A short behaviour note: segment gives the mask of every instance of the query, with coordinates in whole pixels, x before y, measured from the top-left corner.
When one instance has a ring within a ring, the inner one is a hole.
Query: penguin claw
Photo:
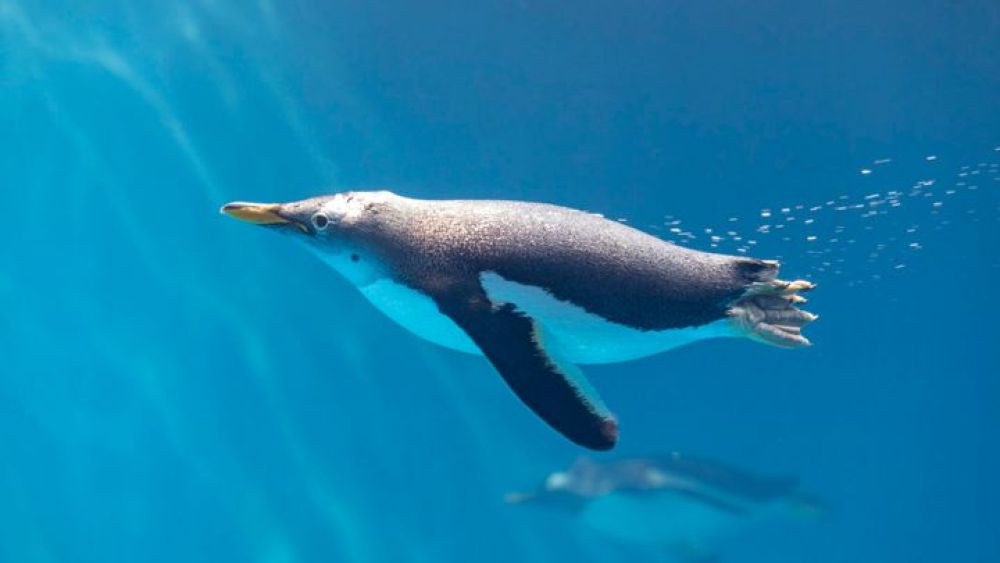
[[[812,282],[804,280],[797,280],[789,283],[786,289],[789,291],[797,292],[800,291],[810,291],[816,288],[816,284]]]
[[[792,294],[800,292],[810,291],[816,287],[814,283],[804,280],[797,280],[789,282],[781,280],[775,280],[774,284],[777,290],[783,294]]]

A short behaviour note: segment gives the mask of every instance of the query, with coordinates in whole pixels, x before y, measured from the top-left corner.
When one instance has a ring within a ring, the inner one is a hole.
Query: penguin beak
[[[225,214],[246,222],[258,225],[277,225],[290,224],[295,226],[304,232],[308,234],[308,228],[301,224],[285,217],[280,214],[281,204],[268,203],[267,204],[242,202],[232,202],[223,206],[220,211]]]

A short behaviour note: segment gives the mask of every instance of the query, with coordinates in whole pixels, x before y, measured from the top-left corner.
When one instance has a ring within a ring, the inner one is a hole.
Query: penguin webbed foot
[[[811,345],[810,341],[801,334],[801,328],[819,317],[794,306],[807,301],[798,293],[809,291],[816,287],[814,283],[804,280],[789,281],[774,279],[752,285],[743,296],[731,305],[727,313],[735,326],[750,338],[776,346],[791,348]]]

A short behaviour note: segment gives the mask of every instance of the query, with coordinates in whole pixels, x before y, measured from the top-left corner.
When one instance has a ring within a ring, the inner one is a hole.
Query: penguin
[[[810,345],[800,328],[817,317],[796,307],[813,283],[777,279],[778,262],[702,252],[680,247],[600,215],[543,203],[494,200],[425,200],[409,198],[385,191],[339,193],[282,204],[231,202],[220,209],[234,218],[292,235],[347,279],[369,302],[400,325],[426,340],[456,350],[485,356],[517,396],[544,421],[574,443],[593,450],[610,450],[618,440],[618,422],[577,366],[626,361],[655,354],[705,338],[743,337],[786,348]]]
[[[719,462],[672,451],[669,455],[644,458],[632,458],[601,462],[585,457],[578,459],[569,469],[550,473],[540,486],[529,492],[510,493],[505,497],[506,503],[549,508],[566,515],[574,525],[598,532],[606,538],[662,552],[682,561],[703,563],[717,561],[719,549],[727,541],[768,524],[799,517],[820,517],[827,513],[826,505],[814,496],[800,492],[795,478],[762,476]]]

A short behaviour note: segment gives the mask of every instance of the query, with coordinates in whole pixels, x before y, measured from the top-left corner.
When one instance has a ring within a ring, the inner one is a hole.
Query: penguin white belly
[[[606,535],[620,540],[654,546],[698,545],[708,547],[729,536],[747,523],[745,518],[704,504],[669,491],[629,494],[611,494],[591,501],[579,516],[584,524]]]
[[[591,313],[576,305],[556,298],[542,288],[512,282],[493,272],[485,272],[481,277],[482,284],[492,302],[512,303],[520,310],[540,323],[544,327],[547,337],[547,347],[558,346],[558,353],[567,360],[579,364],[592,364],[622,362],[655,354],[702,339],[740,335],[726,319],[698,327],[657,331],[643,331],[609,321]]]
[[[481,351],[458,325],[440,312],[435,302],[427,296],[402,284],[397,283],[387,278],[383,278],[359,288],[362,294],[380,311],[407,330],[425,339],[442,346],[463,352],[481,355]]]
[[[736,336],[736,332],[726,319],[700,327],[659,331],[642,331],[608,321],[577,306],[557,299],[543,289],[511,282],[492,272],[481,275],[482,285],[493,303],[513,303],[518,309],[539,322],[545,330],[547,346],[550,351],[572,363],[589,364],[622,362],[658,353],[705,338]],[[394,321],[414,334],[442,346],[467,353],[481,355],[481,351],[453,321],[441,313],[432,299],[420,292],[386,278],[382,278],[358,289],[379,310]]]

